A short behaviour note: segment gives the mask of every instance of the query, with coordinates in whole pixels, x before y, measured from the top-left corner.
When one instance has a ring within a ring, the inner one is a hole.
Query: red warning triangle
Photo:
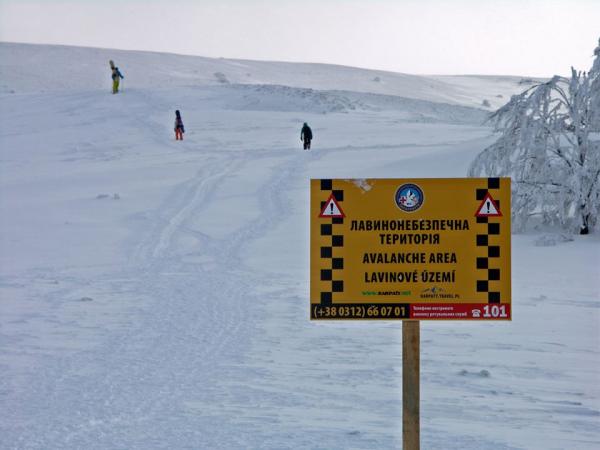
[[[488,191],[482,202],[477,210],[475,214],[476,217],[491,217],[502,216],[499,208],[495,201],[492,197]]]
[[[325,203],[320,213],[319,218],[344,218],[345,216],[340,206],[332,193],[328,199]]]

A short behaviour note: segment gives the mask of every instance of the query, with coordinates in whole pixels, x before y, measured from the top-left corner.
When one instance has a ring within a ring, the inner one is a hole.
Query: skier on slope
[[[120,83],[120,79],[124,79],[124,76],[120,73],[119,68],[115,66],[114,62],[111,60],[109,61],[112,73],[111,76],[113,81],[113,85],[112,92],[114,94],[118,93],[119,83]]]
[[[176,116],[174,126],[175,136],[176,140],[183,140],[184,126],[179,110],[175,111]]]
[[[302,128],[300,138],[302,142],[303,140],[304,146],[304,150],[310,150],[311,141],[313,137],[312,131],[310,127],[309,127],[307,123],[304,123]]]

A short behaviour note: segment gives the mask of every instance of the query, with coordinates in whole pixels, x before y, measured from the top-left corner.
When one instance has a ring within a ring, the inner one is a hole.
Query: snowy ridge
[[[414,99],[482,108],[483,101],[488,100],[493,108],[500,106],[514,93],[521,89],[520,77],[481,77],[421,76],[321,64],[270,62],[221,59],[146,52],[60,46],[0,43],[0,93],[18,93],[65,90],[109,89],[108,62],[112,58],[125,74],[124,84],[141,88],[164,88],[230,84],[271,84],[317,90],[339,90],[397,96]]]
[[[481,124],[486,120],[487,112],[476,108],[380,94],[359,93],[350,91],[330,91],[275,85],[254,85],[232,84],[227,86],[189,88],[196,93],[206,94],[202,107],[206,109],[227,109],[245,111],[265,111],[298,112],[324,114],[331,113],[348,113],[354,111],[372,112],[389,111],[402,112],[405,121],[428,123],[445,122],[443,123]]]

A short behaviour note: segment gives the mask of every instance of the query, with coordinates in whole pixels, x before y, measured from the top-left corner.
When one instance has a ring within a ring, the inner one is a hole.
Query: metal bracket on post
[[[403,409],[403,450],[420,450],[420,321],[403,321],[402,332],[402,358],[403,362],[402,375]]]

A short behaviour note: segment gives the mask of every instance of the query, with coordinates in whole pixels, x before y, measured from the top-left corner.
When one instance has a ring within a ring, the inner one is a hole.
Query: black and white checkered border
[[[500,224],[497,217],[477,217],[477,224],[480,225],[476,238],[476,246],[487,248],[487,256],[482,257],[476,256],[476,266],[478,274],[476,284],[476,292],[487,292],[488,299],[488,303],[501,303],[501,292],[490,290],[490,281],[499,281],[501,276],[501,271],[499,267],[501,249],[494,237],[500,235]],[[489,192],[500,211],[500,200],[499,202],[500,184],[500,178],[488,178],[487,183],[487,189],[483,188],[476,189],[476,200],[483,201],[487,193]]]
[[[339,248],[344,246],[344,235],[336,233],[336,225],[342,225],[344,222],[344,218],[331,218],[329,219],[324,219],[320,226],[320,235],[323,237],[330,237],[330,245],[321,246],[320,251],[320,257],[329,261],[328,268],[321,270],[320,277],[322,288],[320,292],[320,301],[321,305],[331,305],[333,301],[333,296],[335,292],[344,292],[344,284],[343,280],[339,279],[340,271],[344,269],[344,261],[343,257],[336,256],[334,249]],[[328,198],[332,194],[340,205],[344,199],[344,191],[333,189],[333,180],[329,179],[320,179],[320,190],[326,192],[322,198]],[[321,201],[321,210],[325,205],[326,201]]]

